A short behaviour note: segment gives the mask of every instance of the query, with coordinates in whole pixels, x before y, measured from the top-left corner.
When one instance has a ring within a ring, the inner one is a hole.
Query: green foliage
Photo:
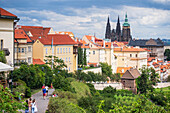
[[[63,60],[62,60],[55,56],[49,55],[50,56],[46,56],[45,62],[47,62],[45,63],[51,66],[53,64],[54,73],[58,73],[59,70],[60,72],[63,68],[67,67]],[[53,58],[52,59],[52,57],[53,57]],[[52,63],[52,61],[53,61],[53,62]]]
[[[120,73],[114,73],[114,74],[110,76],[110,79],[113,81],[119,82],[121,78],[120,75]]]
[[[53,85],[55,89],[60,89],[64,91],[68,91],[75,92],[74,88],[72,87],[70,82],[67,80],[68,79],[63,77],[59,74],[55,75],[54,74]]]
[[[30,98],[31,96],[31,89],[28,87],[26,87],[25,92],[25,96],[26,98]]]
[[[153,68],[142,67],[140,70],[141,72],[141,76],[139,76],[136,80],[138,92],[143,93],[145,93],[146,95],[147,91],[153,91],[154,90],[153,85],[156,85],[156,82],[158,82],[158,75]]]
[[[7,62],[6,59],[4,51],[0,50],[0,62],[6,63]]]
[[[82,67],[83,65],[83,51],[81,47],[78,47],[78,63],[79,67]]]
[[[25,64],[21,65],[19,69],[15,69],[13,72],[13,80],[14,82],[20,80],[24,81],[27,85],[29,87],[33,89],[40,88],[41,88],[41,87],[45,82],[45,73],[43,73],[41,69],[40,69],[38,65],[23,65]]]
[[[96,89],[95,89],[93,84],[89,83],[86,83],[86,84],[89,88],[92,95],[94,96],[96,92]]]
[[[85,84],[81,82],[76,81],[72,81],[74,82],[71,82],[71,86],[75,89],[75,91],[78,95],[77,96],[78,98],[83,97],[87,97],[85,96],[90,95],[90,91],[89,87]]]
[[[86,57],[87,57],[86,54],[86,49],[84,49],[83,62],[84,67],[86,64],[87,66],[87,62]]]
[[[103,93],[107,93],[114,94],[116,91],[116,89],[112,88],[114,87],[109,86],[103,89]]]
[[[167,56],[167,60],[170,61],[170,49],[166,49],[164,53],[165,56]]]
[[[107,75],[105,76],[111,77],[112,73],[111,65],[108,65],[108,63],[100,63],[100,65],[102,68],[102,74]]]
[[[4,113],[2,112],[11,113],[18,113],[17,109],[18,110],[24,109],[24,104],[20,102],[19,102],[16,100],[15,99],[16,97],[17,99],[19,94],[16,92],[15,91],[16,95],[13,95],[9,89],[7,88],[3,88],[2,84],[1,86],[0,84],[0,112]]]

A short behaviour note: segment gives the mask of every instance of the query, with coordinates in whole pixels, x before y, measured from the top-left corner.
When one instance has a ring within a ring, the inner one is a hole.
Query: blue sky
[[[116,24],[118,15],[119,15],[121,22],[121,26],[124,21],[124,16],[127,11],[130,26],[131,24],[131,33],[134,38],[139,38],[143,39],[148,38],[170,38],[170,0],[0,0],[0,7],[1,7],[11,12],[16,15],[20,18],[19,25],[38,25],[48,27],[52,27],[56,31],[72,31],[75,35],[77,37],[81,38],[85,35],[92,35],[95,33],[98,38],[104,38],[106,26],[107,17],[110,16],[111,24],[111,28],[116,28]]]

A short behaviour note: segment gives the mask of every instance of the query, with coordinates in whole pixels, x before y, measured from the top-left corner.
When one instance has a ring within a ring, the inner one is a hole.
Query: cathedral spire
[[[119,14],[118,17],[117,24],[116,28],[116,32],[117,38],[116,40],[120,41],[121,39],[121,30],[119,18]]]
[[[109,16],[108,17],[106,29],[105,37],[106,39],[110,39],[111,29],[110,23]]]
[[[130,26],[129,22],[128,24],[127,12],[126,13],[125,17],[125,21],[123,25],[124,26]]]

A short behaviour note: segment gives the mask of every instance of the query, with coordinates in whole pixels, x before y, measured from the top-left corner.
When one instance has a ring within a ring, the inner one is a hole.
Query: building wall
[[[43,52],[44,45],[38,40],[35,41],[37,42],[34,42],[32,49],[33,47],[33,54],[32,54],[34,59],[42,59],[40,60],[44,61],[44,50]]]
[[[14,59],[15,63],[23,62],[27,62],[28,64],[32,64],[33,63],[32,58],[33,58],[32,53],[33,52],[32,47],[32,43],[18,44],[18,46],[16,42],[15,45],[15,49],[14,54],[15,52],[15,59],[14,57],[15,61]],[[21,50],[24,49],[24,52]]]
[[[129,52],[119,51],[114,51],[114,53],[117,57],[117,67],[131,67],[138,68],[136,69],[142,68],[143,65],[147,65],[147,52],[135,52],[129,51],[131,52],[127,51]]]
[[[69,71],[67,72],[75,72],[73,71],[77,70],[77,55],[73,54],[73,45],[55,45],[53,46],[54,50],[53,55],[59,58],[60,59],[62,59],[67,66],[67,68],[65,68]],[[52,51],[53,51],[51,47],[51,45],[44,45],[43,52],[44,53],[43,55],[44,59],[46,59],[45,55],[46,56],[52,55]]]
[[[8,55],[7,57],[6,55],[7,63],[11,65],[12,64],[13,66],[14,62],[13,63],[14,59],[14,27],[13,25],[14,21],[9,19],[0,19],[0,40],[3,40],[3,48],[8,48],[8,49],[10,53],[9,57]]]
[[[99,63],[100,59],[99,58],[99,49],[96,49],[90,48],[89,53],[89,62],[92,63]]]

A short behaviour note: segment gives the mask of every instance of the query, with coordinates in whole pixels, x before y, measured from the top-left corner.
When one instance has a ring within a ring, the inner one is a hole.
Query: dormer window
[[[105,46],[108,47],[108,45]]]

